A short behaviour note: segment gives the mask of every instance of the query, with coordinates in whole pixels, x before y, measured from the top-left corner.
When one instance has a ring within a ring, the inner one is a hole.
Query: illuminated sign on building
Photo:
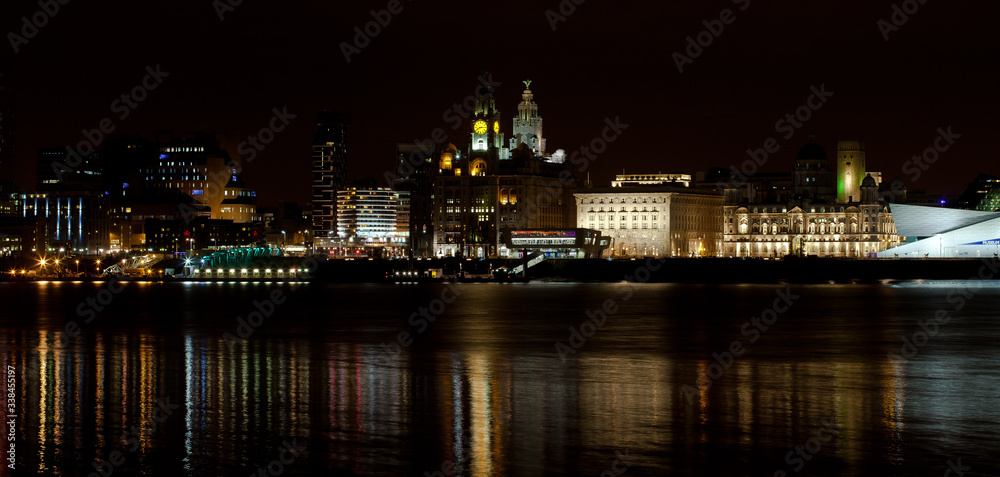
[[[982,241],[963,244],[963,245],[976,246],[978,245],[983,246],[1000,246],[1000,238],[996,238],[998,239],[986,240]]]
[[[575,231],[511,231],[511,243],[513,246],[534,245],[575,245],[577,242]]]

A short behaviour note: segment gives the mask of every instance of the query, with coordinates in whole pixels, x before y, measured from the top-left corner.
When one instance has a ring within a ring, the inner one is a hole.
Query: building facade
[[[723,196],[716,191],[689,189],[667,185],[640,185],[642,186],[597,188],[581,190],[575,193],[577,227],[597,230],[611,238],[610,257],[704,257],[721,255],[723,238],[722,227],[722,214]],[[626,180],[622,175],[615,180]]]
[[[474,115],[469,120],[469,147],[463,151],[451,143],[441,147],[435,153],[431,174],[431,214],[433,226],[433,256],[493,257],[510,255],[503,241],[503,232],[518,229],[549,229],[574,227],[572,192],[575,187],[575,179],[566,165],[552,157],[542,156],[522,140],[513,150],[506,147],[500,117],[492,93],[477,98]],[[525,124],[533,125],[532,135],[536,137],[536,144],[542,144],[540,119],[530,89],[525,89],[522,105],[523,122],[518,122],[522,139],[526,133]]]
[[[824,149],[810,140],[799,152],[792,172],[793,186],[790,196],[767,194],[754,177],[739,187],[727,187],[725,191],[723,256],[751,258],[782,258],[786,256],[813,256],[843,258],[873,258],[880,252],[900,243],[888,201],[881,200],[878,181],[870,174],[866,174],[855,187],[854,180],[864,169],[864,145],[858,141],[842,141],[838,143],[837,171],[835,176],[829,168]],[[836,183],[836,197],[844,196],[845,200],[831,200]]]
[[[348,247],[353,246],[401,248],[406,247],[409,230],[408,220],[409,206],[409,193],[380,187],[352,187],[339,191],[337,200],[338,242]]]
[[[154,193],[179,192],[191,197],[191,202],[178,207],[178,213],[187,216],[199,216],[219,220],[238,220],[249,222],[260,220],[256,210],[255,192],[247,190],[239,178],[240,164],[230,156],[215,137],[206,133],[195,133],[175,134],[171,132],[162,132],[157,135],[158,158],[154,166],[145,169],[146,188]],[[226,201],[238,197],[242,198],[241,213],[234,213],[235,208],[231,205],[223,205]]]
[[[313,236],[319,247],[336,241],[338,231],[337,214],[337,193],[347,186],[347,130],[351,121],[348,112],[320,111],[317,117],[317,129],[313,142],[313,165],[312,174]]]

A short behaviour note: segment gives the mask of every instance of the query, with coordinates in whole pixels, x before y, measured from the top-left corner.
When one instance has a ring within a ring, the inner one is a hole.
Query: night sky
[[[13,55],[9,35],[2,48],[16,94],[17,146],[15,164],[4,164],[4,173],[31,189],[36,149],[77,143],[105,117],[113,119],[117,131],[151,137],[156,129],[201,130],[239,139],[267,125],[276,106],[298,116],[245,170],[245,178],[267,205],[280,200],[308,201],[312,143],[317,109],[351,110],[348,168],[350,179],[379,178],[394,165],[394,144],[427,138],[435,128],[446,128],[450,141],[465,149],[468,128],[453,130],[442,114],[474,91],[478,74],[489,70],[501,84],[495,91],[507,134],[526,78],[532,79],[549,149],[575,150],[599,135],[607,118],[618,117],[630,127],[587,169],[595,183],[604,184],[619,172],[689,172],[744,162],[747,150],[774,136],[781,148],[762,169],[785,171],[812,129],[831,157],[838,139],[860,139],[867,143],[868,169],[906,179],[909,187],[956,194],[979,172],[996,172],[1000,62],[996,3],[928,0],[885,41],[877,23],[891,18],[895,1],[764,1],[634,2],[586,0],[552,30],[545,10],[558,11],[560,2],[421,2],[401,1],[402,11],[347,64],[340,46],[373,19],[368,11],[386,9],[389,1],[286,3],[244,0],[220,19],[212,0],[82,2],[71,0]],[[950,126],[962,137],[915,183],[903,171],[903,162],[933,144],[937,128]],[[680,73],[672,57],[727,8],[736,19]],[[141,83],[147,66],[158,65],[169,74],[124,120],[111,108],[112,101]],[[775,122],[805,103],[813,85],[834,93],[789,140],[775,130]],[[2,31],[21,32],[21,17],[41,10],[35,1],[3,1]]]

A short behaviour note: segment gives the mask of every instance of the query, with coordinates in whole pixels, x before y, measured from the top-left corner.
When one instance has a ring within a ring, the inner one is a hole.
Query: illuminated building
[[[39,149],[36,164],[36,180],[38,189],[47,191],[60,190],[85,190],[93,192],[103,192],[103,181],[102,177],[103,167],[97,153],[86,153],[70,148],[53,148]]]
[[[1000,188],[994,187],[1000,184],[1000,177],[982,173],[980,172],[957,199],[955,203],[958,208],[985,211],[991,211],[1000,210]]]
[[[44,236],[46,240],[43,249],[53,249],[64,248],[68,252],[78,252],[92,254],[98,254],[100,250],[110,250],[110,221],[108,212],[109,204],[107,195],[80,191],[52,191],[26,194],[17,194],[16,208],[22,218],[29,219],[44,218],[45,228]],[[38,250],[40,254],[47,250]]]
[[[317,119],[317,129],[313,142],[313,169],[312,196],[313,212],[312,217],[314,238],[318,245],[328,243],[336,238],[337,230],[337,197],[338,191],[346,188],[347,139],[346,135],[350,120],[349,112],[319,111]]]
[[[239,177],[234,175],[230,179],[226,185],[223,194],[223,199],[220,205],[220,209],[219,218],[223,220],[230,220],[236,223],[260,222],[262,218],[259,214],[256,204],[256,192],[247,188],[245,184]]]
[[[531,80],[524,80],[525,88],[522,94],[522,101],[518,106],[518,115],[513,120],[513,132],[510,142],[510,150],[516,150],[521,143],[526,144],[535,154],[541,156],[545,155],[546,142],[542,133],[542,125],[543,119],[539,116],[537,103],[535,103],[533,93],[530,88]]]
[[[510,256],[514,258],[520,258],[526,253],[541,253],[547,258],[601,258],[603,252],[609,245],[609,238],[602,235],[600,231],[578,228],[574,229],[526,230],[512,230],[504,233],[504,240],[507,247],[511,252]]]
[[[218,248],[247,246],[264,242],[264,236],[259,224],[235,223],[229,220],[210,219],[203,217],[198,217],[188,221],[181,219],[163,219],[149,218],[144,221],[146,251],[161,253],[185,253],[214,247]]]
[[[144,175],[146,186],[153,191],[178,192],[192,197],[194,202],[178,206],[178,214],[186,217],[201,216],[216,219],[235,219],[248,222],[259,220],[254,201],[247,198],[255,197],[255,193],[247,190],[239,179],[240,163],[232,158],[213,135],[202,133],[178,134],[166,132],[157,135],[158,160],[154,166],[145,168]],[[228,212],[224,211],[224,201],[241,197],[243,201],[240,205],[241,213],[235,213],[232,205],[228,205]]]
[[[394,191],[388,188],[370,187],[352,187],[339,191],[337,201],[338,238],[341,243],[362,246],[395,247],[405,247],[407,235],[400,234],[408,234],[408,219],[409,193],[404,191]]]
[[[614,257],[633,257],[656,256],[691,257],[716,256],[721,253],[722,237],[722,196],[715,191],[684,188],[661,184],[624,187],[611,187],[584,189],[575,194],[577,227],[594,229],[612,238],[610,255]],[[615,180],[622,180],[624,176],[618,176]]]
[[[856,258],[874,257],[877,253],[897,245],[900,241],[888,202],[880,200],[878,181],[867,173],[855,188],[854,178],[864,171],[864,145],[857,141],[842,141],[838,143],[838,168],[836,177],[831,177],[824,149],[810,140],[799,152],[793,171],[793,188],[791,197],[779,197],[761,192],[753,177],[738,187],[726,187],[724,212],[725,256],[779,258],[787,255]],[[844,196],[847,201],[831,200],[830,186],[836,183],[837,197]]]
[[[611,183],[611,187],[626,187],[644,185],[672,185],[680,187],[690,187],[692,179],[691,174],[666,174],[659,173],[655,174],[625,174],[617,175],[615,179]]]
[[[968,210],[909,204],[893,204],[893,216],[900,235],[906,238],[906,242],[894,248],[879,253],[879,257],[894,258],[978,258],[991,257],[1000,255],[1000,212]],[[998,189],[994,188],[984,201]]]
[[[575,179],[560,158],[541,156],[526,143],[520,142],[514,150],[505,147],[500,116],[492,94],[484,94],[476,101],[475,112],[469,120],[470,144],[464,152],[453,144],[444,145],[437,150],[432,163],[438,167],[432,173],[433,255],[440,256],[486,257],[506,255],[506,248],[502,242],[502,232],[517,229],[547,229],[572,227],[572,191],[575,187]],[[519,118],[515,123],[521,130],[515,136],[525,139],[528,126],[534,127],[532,135],[537,137],[542,129],[530,89],[526,89]],[[542,144],[540,137],[536,142]]]
[[[861,197],[861,183],[865,176],[865,152],[864,143],[860,141],[839,141],[837,147],[837,202],[846,203],[856,201]]]

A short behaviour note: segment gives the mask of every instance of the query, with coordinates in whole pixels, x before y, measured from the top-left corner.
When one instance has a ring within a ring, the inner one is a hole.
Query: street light
[[[75,260],[76,268],[76,272],[78,276],[79,273],[79,265],[80,261],[79,260]]]

